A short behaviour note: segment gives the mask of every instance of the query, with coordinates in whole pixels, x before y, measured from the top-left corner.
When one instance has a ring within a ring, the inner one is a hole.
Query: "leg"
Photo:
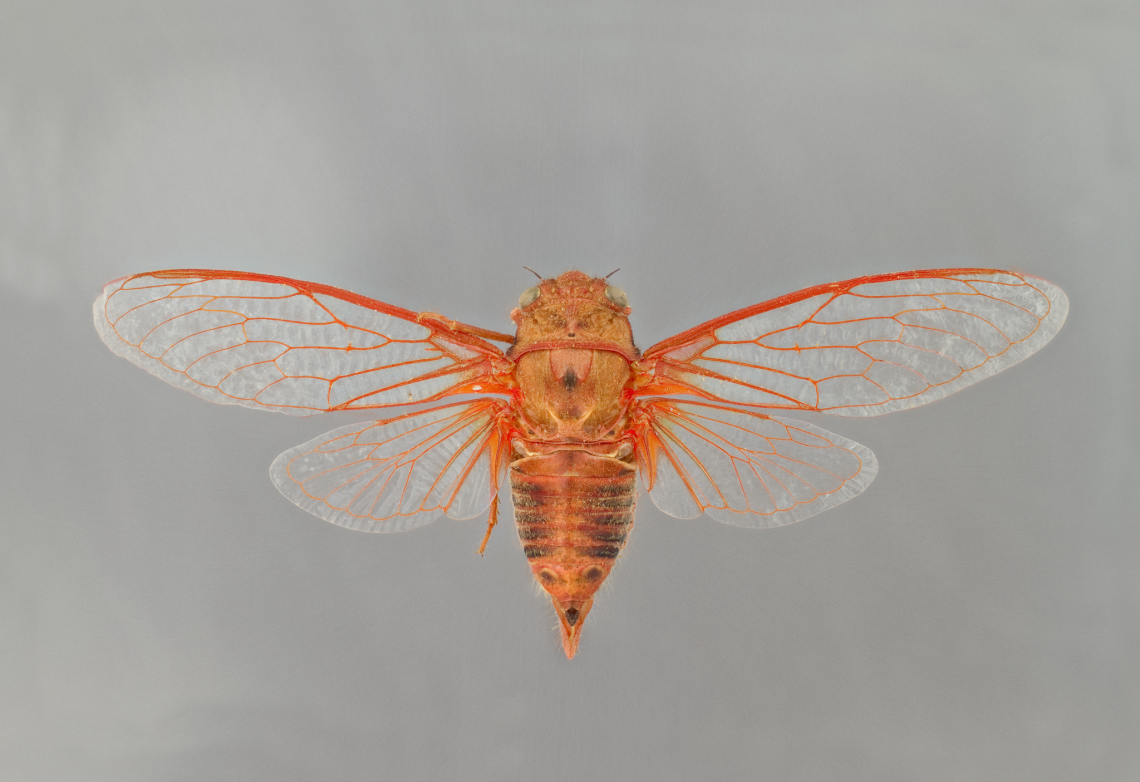
[[[498,498],[497,493],[491,503],[487,531],[478,550],[479,555],[483,555],[490,536],[493,529],[497,523]]]

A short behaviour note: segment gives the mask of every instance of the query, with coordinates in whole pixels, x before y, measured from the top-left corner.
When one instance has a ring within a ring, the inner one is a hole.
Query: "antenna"
[[[528,267],[524,266],[521,268],[523,268],[535,275],[539,280],[540,282],[544,281],[544,278],[536,272]]]
[[[620,266],[619,268],[610,273],[601,279],[605,280],[609,280],[608,279],[619,271],[620,271]]]

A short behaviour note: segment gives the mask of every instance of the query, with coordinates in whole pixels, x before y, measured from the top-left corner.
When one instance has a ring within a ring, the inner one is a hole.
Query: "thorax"
[[[632,377],[631,364],[639,356],[632,337],[624,295],[608,285],[604,279],[592,279],[579,272],[569,272],[557,278],[545,280],[523,294],[512,318],[518,326],[516,340],[506,356],[514,361],[514,378],[520,399],[518,403],[520,438],[530,444],[549,446],[536,451],[548,451],[550,446],[592,444],[620,439],[626,426],[627,388]],[[528,454],[537,449],[526,447]]]
[[[590,442],[615,439],[624,427],[626,402],[623,397],[623,391],[631,377],[629,361],[621,354],[610,350],[560,347],[526,352],[517,360],[515,375],[520,395],[519,414],[528,439],[565,442],[570,441]]]

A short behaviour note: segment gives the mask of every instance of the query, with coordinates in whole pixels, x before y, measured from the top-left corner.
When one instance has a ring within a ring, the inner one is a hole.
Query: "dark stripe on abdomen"
[[[521,459],[512,464],[510,472],[515,516],[519,536],[528,559],[551,558],[562,560],[614,560],[622,550],[633,522],[636,493],[635,470],[632,465],[610,457],[599,456],[582,451],[560,451]]]

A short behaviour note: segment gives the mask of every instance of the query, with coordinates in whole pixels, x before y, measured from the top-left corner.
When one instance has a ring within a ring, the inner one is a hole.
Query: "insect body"
[[[509,467],[517,528],[534,574],[550,595],[560,620],[565,651],[572,658],[595,591],[607,577],[633,523],[636,494],[635,439],[630,417],[631,387],[638,354],[633,342],[624,293],[600,280],[570,272],[525,291],[512,317],[518,325],[518,336],[506,355],[514,362],[520,402],[511,450],[519,457]]]
[[[638,473],[649,498],[665,513],[685,519],[702,515],[743,527],[776,527],[816,514],[862,492],[877,473],[876,459],[865,447],[801,421],[759,413],[758,409],[805,410],[864,417],[925,404],[987,377],[1035,352],[1057,333],[1068,311],[1063,291],[1039,278],[996,270],[949,269],[873,276],[811,288],[717,318],[639,352],[634,344],[623,291],[574,270],[526,290],[513,313],[516,337],[457,323],[432,312],[418,314],[331,287],[266,275],[206,270],[161,271],[124,278],[108,285],[94,307],[96,329],[111,349],[163,379],[209,400],[298,415],[440,402],[429,408],[337,429],[278,456],[270,477],[285,497],[318,516],[348,528],[385,533],[418,527],[444,514],[461,520],[489,512],[487,537],[495,525],[501,479],[509,475],[518,534],[537,581],[550,595],[560,621],[564,651],[573,658],[595,593],[609,574],[633,525]]]

